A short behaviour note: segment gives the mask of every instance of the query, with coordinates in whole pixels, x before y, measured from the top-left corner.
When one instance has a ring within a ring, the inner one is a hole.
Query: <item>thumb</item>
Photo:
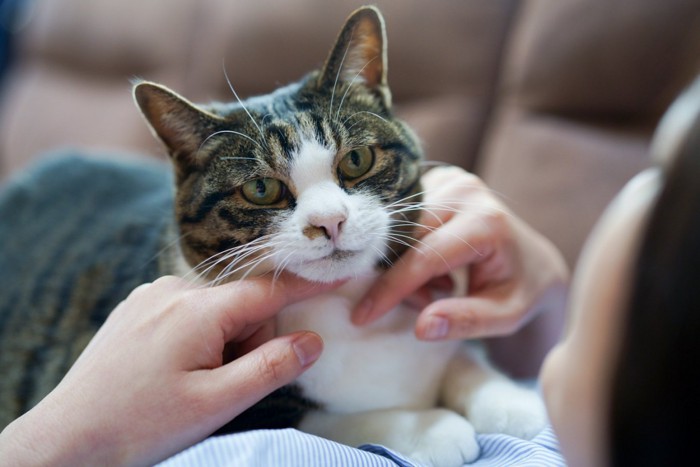
[[[239,414],[275,390],[293,381],[314,363],[320,357],[323,347],[323,342],[320,336],[312,332],[304,331],[273,339],[228,364],[210,371],[208,380],[209,392],[212,401],[217,401],[217,407],[211,407],[218,417],[222,418],[222,424]]]

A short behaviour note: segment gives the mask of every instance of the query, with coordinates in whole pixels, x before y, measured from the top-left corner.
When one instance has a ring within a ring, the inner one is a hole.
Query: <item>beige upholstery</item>
[[[386,16],[389,41],[389,76],[397,112],[414,126],[424,143],[429,158],[459,164],[480,174],[521,215],[550,237],[562,248],[570,264],[575,261],[582,241],[604,205],[628,178],[647,164],[647,147],[654,124],[675,94],[700,70],[700,3],[695,0],[581,0],[549,1],[481,0],[455,1],[385,0],[376,2]],[[322,63],[345,17],[363,2],[348,0],[146,0],[39,0],[27,26],[17,35],[18,59],[3,85],[0,112],[0,177],[19,169],[45,151],[66,146],[134,152],[163,158],[163,151],[149,134],[130,98],[130,78],[139,77],[164,83],[193,100],[232,99],[221,68],[223,63],[240,96],[264,93],[295,79]]]

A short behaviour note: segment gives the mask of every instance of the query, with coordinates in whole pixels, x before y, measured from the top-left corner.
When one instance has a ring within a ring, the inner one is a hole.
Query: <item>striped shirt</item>
[[[357,448],[350,447],[293,429],[261,430],[210,438],[159,464],[164,467],[221,466],[251,467],[278,466],[303,467],[353,466],[380,467],[412,467],[416,465],[404,456],[378,445],[364,445]],[[497,434],[482,434],[477,437],[481,448],[481,456],[470,466],[487,467],[553,467],[566,465],[559,451],[558,444],[551,427],[547,427],[533,439],[528,441]]]

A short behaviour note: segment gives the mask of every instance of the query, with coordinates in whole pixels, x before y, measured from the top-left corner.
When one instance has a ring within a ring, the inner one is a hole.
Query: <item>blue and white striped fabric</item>
[[[278,430],[260,430],[208,439],[163,462],[160,467],[227,466],[243,467],[275,466],[308,467],[350,466],[385,467],[412,467],[416,465],[404,457],[381,446],[375,445],[366,445],[354,448],[330,441],[292,429]],[[530,442],[503,435],[478,435],[481,452],[479,459],[470,465],[481,467],[553,467],[566,465],[559,451],[557,441],[552,430],[548,427]]]

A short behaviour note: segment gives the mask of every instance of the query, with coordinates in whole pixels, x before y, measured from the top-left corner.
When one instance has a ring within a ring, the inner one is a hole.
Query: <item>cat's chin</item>
[[[327,283],[364,276],[372,273],[375,269],[377,261],[373,256],[365,253],[359,253],[354,255],[341,257],[326,257],[316,260],[287,265],[286,269],[298,276],[310,281]]]

